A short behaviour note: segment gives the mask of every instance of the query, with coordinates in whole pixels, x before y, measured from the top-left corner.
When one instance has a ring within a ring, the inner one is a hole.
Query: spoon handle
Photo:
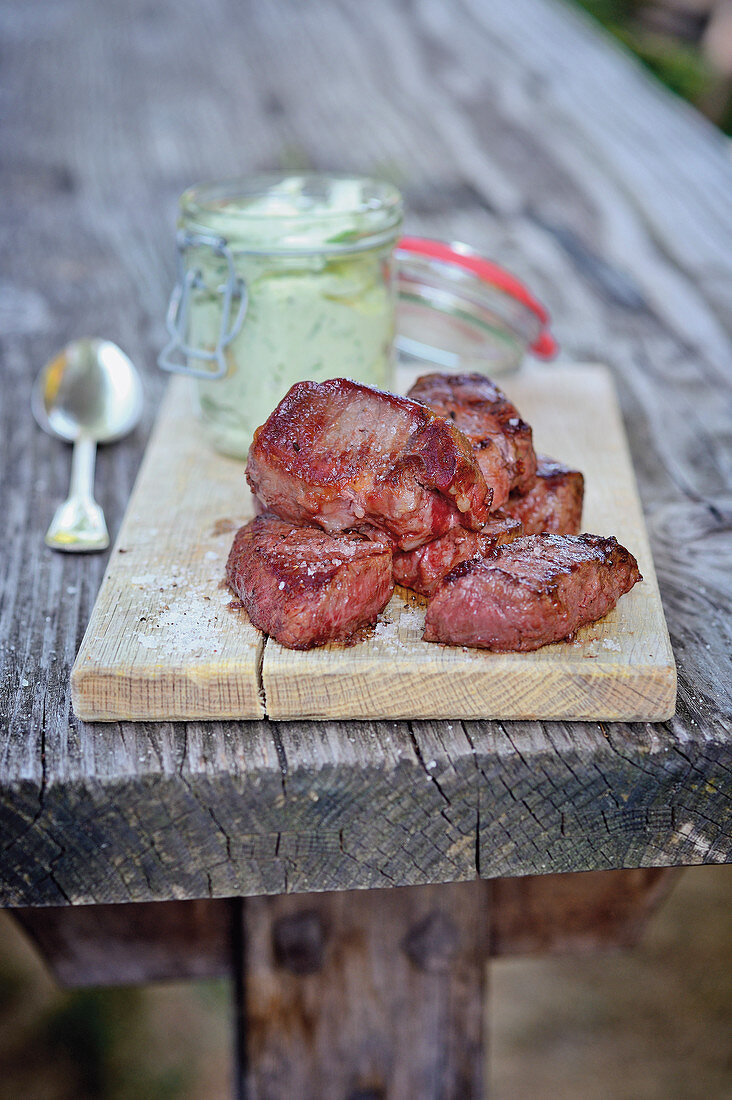
[[[109,545],[109,537],[103,511],[94,499],[93,492],[96,445],[94,440],[82,437],[75,442],[73,449],[70,490],[68,499],[58,507],[45,537],[46,545],[54,549],[72,552],[103,550]]]

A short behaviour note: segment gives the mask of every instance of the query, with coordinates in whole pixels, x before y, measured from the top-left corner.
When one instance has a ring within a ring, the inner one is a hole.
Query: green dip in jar
[[[168,317],[171,340],[159,359],[163,368],[195,374],[198,406],[206,438],[217,451],[245,458],[254,433],[294,382],[344,376],[384,388],[391,386],[395,312],[395,298],[392,254],[403,216],[399,190],[384,182],[349,176],[283,173],[254,176],[234,181],[198,185],[181,196],[178,241],[182,268]]]

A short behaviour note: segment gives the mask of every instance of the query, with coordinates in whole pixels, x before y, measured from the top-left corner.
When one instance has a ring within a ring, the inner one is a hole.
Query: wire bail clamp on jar
[[[248,296],[245,282],[236,272],[233,256],[224,237],[195,233],[181,229],[176,233],[177,255],[177,279],[171,295],[166,316],[166,326],[170,339],[158,356],[158,364],[164,370],[205,379],[222,378],[228,372],[224,351],[240,332],[247,310]],[[206,286],[200,267],[188,267],[185,258],[187,250],[199,247],[207,247],[227,262],[227,280],[215,289],[221,297],[221,318],[214,350],[191,346],[187,341],[191,293],[195,290],[205,290]],[[217,364],[215,369],[191,366],[190,359]],[[238,298],[237,312],[231,325],[232,307]]]

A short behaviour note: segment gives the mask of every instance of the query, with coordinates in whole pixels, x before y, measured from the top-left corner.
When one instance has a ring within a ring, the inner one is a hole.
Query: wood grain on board
[[[399,588],[373,629],[353,645],[333,644],[306,652],[286,649],[253,629],[244,612],[227,609],[230,597],[220,583],[233,527],[253,511],[245,485],[242,464],[213,455],[199,436],[185,382],[173,381],[72,675],[74,709],[82,719],[221,718],[307,718],[557,718],[664,721],[674,712],[676,674],[624,432],[609,372],[601,366],[571,366],[526,370],[506,383],[522,414],[534,426],[537,447],[584,470],[587,489],[583,528],[598,534],[613,534],[637,556],[644,579],[606,618],[579,631],[575,639],[530,653],[499,654],[423,642],[424,602]]]

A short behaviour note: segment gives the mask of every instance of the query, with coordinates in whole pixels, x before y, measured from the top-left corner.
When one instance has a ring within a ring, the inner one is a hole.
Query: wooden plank
[[[636,555],[645,579],[605,619],[580,630],[572,644],[560,643],[528,654],[494,654],[421,642],[424,625],[423,602],[399,590],[381,616],[372,636],[349,649],[333,644],[305,653],[288,650],[268,638],[262,668],[267,713],[270,718],[547,718],[664,721],[675,712],[676,672],[628,450],[610,375],[601,367],[556,367],[530,370],[502,381],[524,417],[534,426],[537,448],[584,470],[587,492],[582,529],[604,535],[613,534]]]
[[[244,904],[244,1059],[242,1093],[253,1100],[268,1097],[317,1097],[326,1100],[374,1100],[381,1097],[460,1098],[476,1100],[483,1096],[483,1019],[489,936],[489,895],[485,884],[475,882],[446,886],[249,900]]]
[[[724,862],[732,859],[732,806],[729,795],[732,745],[724,732],[642,725],[477,722],[137,723],[83,725],[83,744],[70,736],[64,760],[34,804],[31,784],[4,782],[0,799],[0,905],[26,905],[134,901],[348,889],[574,871]]]
[[[203,900],[152,902],[133,905],[102,905],[15,909],[12,914],[33,940],[59,984],[68,988],[130,984],[164,980],[197,980],[214,977],[228,977],[231,972],[232,905],[227,900]]]
[[[598,871],[581,874],[556,874],[497,879],[491,884],[491,956],[588,955],[616,951],[634,946],[640,941],[648,921],[664,900],[678,877],[678,869],[663,869]]]
[[[200,436],[190,404],[190,388],[183,378],[172,383],[146,456],[72,673],[72,701],[77,716],[84,719],[260,718],[264,712],[258,684],[263,638],[243,616],[234,617],[227,608],[232,594],[222,585],[223,567],[233,531],[251,516],[251,496],[244,485],[242,464],[213,454]]]
[[[12,915],[34,942],[58,983],[65,987],[105,986],[165,980],[196,979],[231,976],[235,961],[235,923],[241,920],[241,901],[228,899],[198,900],[12,909]],[[596,954],[636,945],[648,921],[666,896],[680,872],[668,869],[606,871],[498,879],[490,883],[490,921],[486,910],[483,915],[489,924],[489,952],[491,957],[548,954]],[[456,896],[451,888],[433,897],[448,910]],[[293,906],[296,913],[308,908],[307,898],[300,894]],[[356,906],[360,897],[349,895]],[[315,910],[322,912],[319,900]]]

